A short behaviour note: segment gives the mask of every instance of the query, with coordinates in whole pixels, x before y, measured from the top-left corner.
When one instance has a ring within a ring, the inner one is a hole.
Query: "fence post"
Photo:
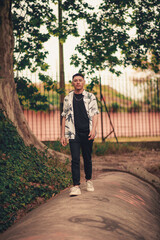
[[[102,142],[106,141],[105,140],[103,136],[103,112],[102,99],[102,90],[101,81],[101,77],[99,77],[100,87],[100,96],[101,110],[101,130]]]
[[[60,89],[63,90],[65,89],[65,85],[64,70],[64,61],[63,46],[63,42],[62,44],[61,39],[59,35],[59,68],[60,84]],[[62,26],[62,4],[61,0],[59,0],[58,3],[58,22],[60,29]],[[64,93],[61,93],[60,96],[60,126],[62,126],[62,119],[61,114],[63,110]]]

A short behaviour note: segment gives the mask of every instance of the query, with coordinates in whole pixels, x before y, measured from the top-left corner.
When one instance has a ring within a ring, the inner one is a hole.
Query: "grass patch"
[[[137,150],[137,147],[132,146],[126,143],[122,143],[118,144],[113,142],[105,142],[103,143],[94,143],[93,148],[93,154],[99,156],[113,154],[120,154],[129,153]]]
[[[93,145],[93,155],[102,156],[102,155],[115,154],[122,154],[132,152],[138,150],[139,148],[135,146],[133,146],[127,143],[120,143],[118,144],[114,142],[103,142],[105,143],[94,142]],[[52,142],[44,142],[48,147],[57,151],[61,152],[65,154],[70,154],[70,151],[69,144],[65,147],[63,147],[59,141],[56,141]]]
[[[65,164],[59,163],[58,159],[55,159],[47,156],[47,150],[44,152],[38,151],[35,147],[31,146],[25,146],[24,142],[17,132],[16,128],[13,126],[12,122],[5,117],[3,111],[0,111],[0,169],[1,167],[0,176],[0,232],[2,232],[12,225],[16,220],[20,211],[26,212],[30,210],[34,207],[40,202],[50,198],[61,190],[67,188],[71,183],[71,174],[68,170],[68,159]]]

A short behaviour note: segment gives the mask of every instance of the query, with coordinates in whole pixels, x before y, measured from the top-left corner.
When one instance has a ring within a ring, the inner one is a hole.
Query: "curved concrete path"
[[[85,240],[156,240],[160,240],[160,197],[156,190],[151,185],[128,173],[116,172],[110,172],[101,175],[94,181],[95,191],[93,192],[87,192],[85,188],[85,184],[82,184],[82,195],[77,197],[69,197],[69,189],[67,189],[57,196],[29,213],[0,236],[0,240]]]

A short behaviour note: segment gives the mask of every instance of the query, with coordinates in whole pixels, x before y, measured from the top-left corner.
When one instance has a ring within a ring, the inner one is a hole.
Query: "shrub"
[[[0,111],[0,164],[1,168],[0,175],[0,224],[1,222],[0,230],[1,232],[5,230],[16,220],[18,212],[21,210],[26,211],[30,203],[29,211],[32,206],[31,204],[37,205],[39,198],[45,200],[51,197],[55,194],[57,194],[60,190],[65,188],[71,184],[71,174],[68,170],[68,161],[64,164],[60,163],[51,157],[48,157],[47,150],[44,152],[38,151],[35,147],[31,146],[25,146],[24,142],[17,132],[11,121],[4,116],[3,111]]]
[[[128,108],[128,112],[138,112],[142,111],[142,106],[135,102],[129,107],[131,108]]]
[[[120,105],[116,102],[115,102],[111,104],[111,108],[110,106],[112,112],[118,112],[120,109]]]

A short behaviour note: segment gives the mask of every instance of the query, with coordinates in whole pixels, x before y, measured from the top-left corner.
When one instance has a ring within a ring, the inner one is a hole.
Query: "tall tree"
[[[0,3],[0,59],[0,109],[3,109],[8,117],[14,124],[16,126],[19,133],[22,137],[26,145],[34,144],[39,149],[43,148],[43,144],[39,141],[37,139],[33,134],[28,126],[28,125],[23,114],[22,109],[19,102],[16,90],[13,73],[13,52],[14,46],[13,29],[11,15],[11,6],[12,0],[1,0]]]
[[[156,72],[159,72],[160,56],[160,2],[157,0],[124,0],[120,1],[116,0],[103,0],[99,7],[97,14],[93,14],[91,19],[88,20],[88,29],[85,35],[81,40],[80,45],[76,47],[78,54],[72,55],[72,63],[76,66],[80,66],[82,71],[86,71],[92,73],[96,70],[103,70],[107,68],[113,73],[120,74],[120,72],[116,70],[116,65],[122,65],[126,66],[130,64],[135,67],[139,67],[143,69],[149,68]]]

